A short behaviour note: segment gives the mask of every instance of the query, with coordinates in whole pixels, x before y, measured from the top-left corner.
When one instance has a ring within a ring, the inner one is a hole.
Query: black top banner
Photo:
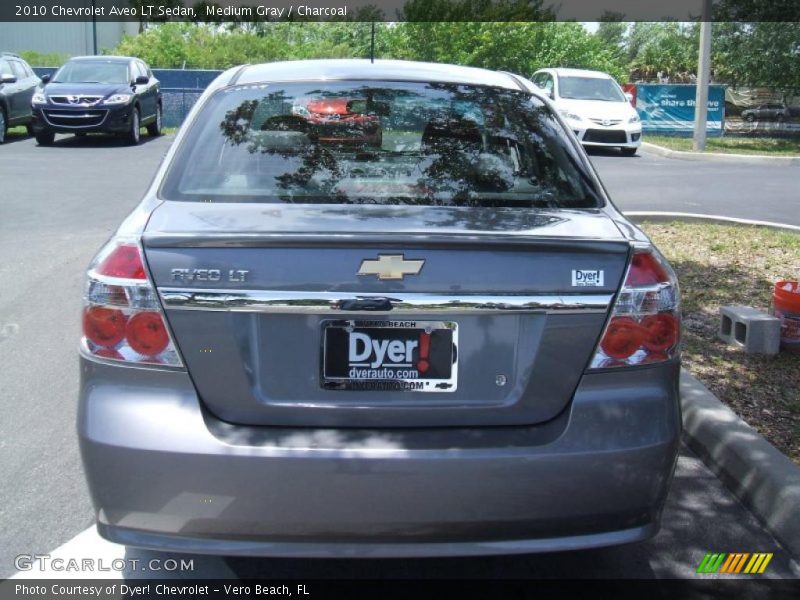
[[[63,21],[131,21],[142,22],[185,21],[210,23],[232,21],[405,21],[428,22],[478,21],[492,22],[583,21],[691,21],[706,18],[713,21],[773,22],[800,22],[800,0],[672,0],[668,2],[648,0],[215,0],[3,0],[0,4],[0,21],[12,22]]]

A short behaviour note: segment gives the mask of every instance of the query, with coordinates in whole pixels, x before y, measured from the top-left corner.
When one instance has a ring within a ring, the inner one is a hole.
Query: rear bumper
[[[82,382],[78,427],[84,464],[101,534],[112,541],[147,548],[198,553],[291,556],[425,556],[550,551],[613,545],[646,539],[655,533],[676,459],[680,429],[677,389],[678,365],[585,376],[568,410],[552,421],[538,426],[455,429],[337,430],[232,426],[204,411],[185,372],[157,371],[104,365],[82,358]]]
[[[217,556],[262,556],[296,558],[403,558],[426,557],[481,556],[581,550],[619,545],[643,541],[652,538],[657,532],[659,527],[655,523],[619,531],[574,536],[486,541],[378,543],[374,542],[279,542],[187,537],[161,534],[110,526],[98,521],[97,528],[102,537],[116,543],[158,551],[194,554],[211,554]]]

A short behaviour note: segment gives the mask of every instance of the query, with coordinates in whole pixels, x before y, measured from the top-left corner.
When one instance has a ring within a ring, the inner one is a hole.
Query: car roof
[[[548,68],[539,70],[557,74],[560,76],[576,76],[593,78],[604,79],[609,79],[612,77],[607,73],[595,70],[578,69],[570,68]]]
[[[123,63],[135,60],[142,60],[131,57],[117,56],[104,56],[106,55],[94,56],[89,56],[79,56],[70,58],[68,62],[78,61],[85,62],[91,61],[100,62]]]
[[[272,81],[342,80],[353,79],[435,82],[479,85],[483,85],[518,90],[523,88],[510,74],[483,69],[445,64],[391,60],[347,59],[335,60],[309,60],[278,62],[246,66],[239,70],[230,82],[232,84],[249,84]]]

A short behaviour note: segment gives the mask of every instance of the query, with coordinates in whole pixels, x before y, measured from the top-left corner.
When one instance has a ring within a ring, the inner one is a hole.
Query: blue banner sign
[[[691,133],[694,126],[696,95],[696,85],[637,84],[636,107],[642,122],[643,132],[660,133]],[[725,86],[711,85],[709,89],[707,131],[708,135],[722,135],[724,127],[725,93]]]

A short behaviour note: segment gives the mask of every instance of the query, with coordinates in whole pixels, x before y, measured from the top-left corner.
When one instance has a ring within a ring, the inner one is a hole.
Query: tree
[[[429,22],[384,23],[376,23],[376,57],[452,63],[514,72],[526,76],[543,67],[550,66],[589,68],[608,72],[621,81],[626,80],[627,73],[623,64],[602,40],[586,31],[579,23]],[[227,68],[237,64],[290,59],[368,57],[370,48],[370,22],[261,22],[258,29],[226,28],[211,24],[166,23],[151,27],[138,36],[126,37],[113,52],[141,57],[154,66],[164,68]]]
[[[630,68],[637,78],[654,79],[658,73],[687,81],[696,73],[699,38],[699,26],[695,23],[660,22],[658,23],[635,23],[631,28],[628,35],[628,54],[630,61]]]
[[[800,22],[726,22],[714,24],[712,63],[716,79],[735,85],[763,86],[782,90],[785,95],[800,94]]]
[[[456,23],[448,22],[424,23],[406,22],[396,24],[388,31],[382,31],[381,35],[390,38],[385,48],[389,55],[395,58],[459,64],[514,72],[527,77],[541,67],[571,67],[595,69],[605,71],[622,80],[626,78],[625,68],[599,38],[590,34],[577,22],[558,23],[554,22],[531,23],[473,22]]]
[[[624,60],[628,23],[623,22],[624,16],[622,13],[618,13],[606,11],[600,19],[597,30],[595,34],[598,38],[620,62]]]

